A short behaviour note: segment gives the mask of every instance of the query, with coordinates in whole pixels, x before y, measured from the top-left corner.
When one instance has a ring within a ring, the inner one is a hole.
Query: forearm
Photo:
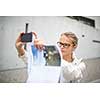
[[[19,57],[24,55],[25,53],[25,52],[24,48],[16,48],[18,53],[18,55]]]
[[[25,53],[25,51],[23,47],[24,44],[21,42],[16,42],[15,45],[16,48],[18,53],[18,56],[23,56]]]
[[[19,55],[19,58],[21,58],[23,62],[27,65],[28,63],[28,54],[25,50],[24,55]]]

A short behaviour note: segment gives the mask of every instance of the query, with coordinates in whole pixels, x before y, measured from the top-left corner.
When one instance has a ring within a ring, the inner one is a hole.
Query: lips
[[[61,52],[64,52],[63,48],[62,50],[61,48]]]

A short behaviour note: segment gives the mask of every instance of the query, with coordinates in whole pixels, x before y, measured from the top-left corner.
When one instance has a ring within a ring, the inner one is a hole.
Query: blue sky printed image
[[[56,46],[52,45],[46,46],[44,46],[44,50],[40,51],[33,45],[31,47],[33,55],[34,62],[36,65],[40,65],[51,66],[60,66],[61,64],[61,59],[59,51]]]

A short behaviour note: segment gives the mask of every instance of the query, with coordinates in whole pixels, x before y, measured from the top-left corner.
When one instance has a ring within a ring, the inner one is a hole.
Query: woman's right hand
[[[21,49],[22,47],[25,43],[21,42],[21,35],[25,33],[20,33],[20,34],[16,40],[15,45],[15,46],[17,49]]]
[[[20,34],[16,40],[15,45],[16,48],[18,52],[18,55],[21,56],[25,54],[25,49],[24,51],[23,45],[27,44],[22,42],[21,41],[21,35],[25,33],[20,33]]]
[[[26,33],[20,33],[20,34],[16,40],[15,45],[16,48],[18,52],[18,55],[21,56],[25,54],[25,49],[23,47],[26,43],[25,42],[21,42],[21,35]],[[44,44],[43,40],[37,38],[37,34],[34,32],[31,33],[33,34],[35,38],[34,37],[34,42],[33,43],[36,48],[40,50],[40,51],[44,49]]]

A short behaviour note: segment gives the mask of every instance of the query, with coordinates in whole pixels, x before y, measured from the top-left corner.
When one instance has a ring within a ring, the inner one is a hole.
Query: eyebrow
[[[58,42],[56,43],[61,43],[63,45],[71,45],[71,43],[66,43]]]
[[[73,44],[68,42],[66,42],[68,43],[57,41],[64,44]]]

